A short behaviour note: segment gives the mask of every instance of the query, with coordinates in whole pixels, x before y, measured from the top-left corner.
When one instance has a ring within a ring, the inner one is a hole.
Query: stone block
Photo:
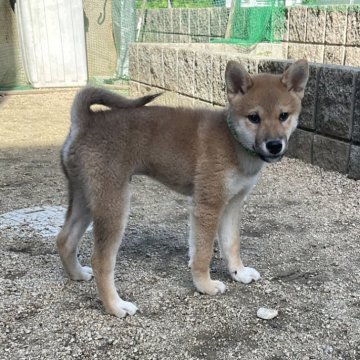
[[[348,143],[337,140],[332,139],[318,135],[314,135],[313,152],[313,164],[317,165],[326,170],[337,171],[346,175],[347,171],[347,167],[349,156],[350,146]]]
[[[213,82],[212,86],[213,98],[213,103],[217,105],[225,105],[227,101],[226,93],[225,78],[225,72],[226,66],[228,59],[226,54],[213,54]]]
[[[177,49],[168,47],[164,47],[163,52],[163,74],[164,88],[169,90],[176,91],[178,90],[177,81]]]
[[[349,177],[355,179],[359,180],[360,178],[360,146],[355,145],[351,145],[350,152],[349,165],[348,174],[349,172]]]
[[[162,95],[157,98],[156,99],[154,102],[151,102],[155,105],[161,105],[166,106],[177,107],[179,103],[179,94],[169,91],[165,91]]]
[[[305,44],[299,43],[291,43],[291,41],[288,45],[288,52],[287,57],[288,59],[297,60],[303,58],[305,58]]]
[[[158,11],[158,15],[157,20],[158,21],[157,26],[155,29],[155,30],[159,35],[160,38],[160,34],[163,34],[165,26],[165,19],[164,12],[160,9],[156,11]]]
[[[140,96],[139,85],[139,83],[134,81],[129,81],[129,93],[130,97],[136,97]]]
[[[325,45],[324,52],[324,57],[323,62],[326,64],[330,64],[343,65],[344,61],[345,47],[343,46],[337,46]]]
[[[317,99],[317,78],[319,70],[319,67],[315,65],[310,65],[309,78],[307,85],[306,85],[304,97],[302,101],[302,110],[299,119],[299,127],[308,129],[315,130],[315,111]]]
[[[325,38],[325,44],[338,45],[344,45],[346,36],[346,24],[347,20],[346,9],[344,6],[344,9],[336,9],[328,8],[326,15]]]
[[[191,36],[191,42],[196,43],[204,43],[205,40],[205,42],[208,41],[208,38],[203,36]]]
[[[181,43],[191,43],[191,36],[189,35],[180,35],[178,39],[178,42]]]
[[[305,42],[306,36],[306,21],[307,11],[306,7],[292,7],[291,9],[290,7],[289,20],[289,41],[300,42]]]
[[[305,58],[310,62],[323,63],[324,51],[324,45],[316,44],[306,44],[305,47],[304,54],[304,58]]]
[[[194,36],[198,35],[198,9],[189,9],[189,27],[190,33],[193,37]]]
[[[138,78],[140,82],[147,84],[151,84],[150,62],[150,58],[152,50],[151,48],[146,45],[138,44]]]
[[[347,17],[346,43],[347,45],[351,45],[360,46],[360,7],[358,6],[356,7],[349,7]]]
[[[174,34],[170,34],[167,33],[163,34],[162,41],[164,43],[173,43],[174,41]]]
[[[195,58],[194,66],[195,76],[195,96],[196,98],[210,102],[212,102],[213,95],[212,92],[212,83],[213,79],[212,70],[213,66],[212,65],[212,54],[208,52],[197,52]]]
[[[310,7],[307,9],[306,42],[308,43],[323,44],[325,39],[325,35],[326,13],[324,8],[314,7]]]
[[[149,95],[151,93],[156,93],[156,90],[151,87],[150,85],[146,85],[139,83],[138,84],[138,88],[139,96]]]
[[[144,21],[144,25],[145,27],[147,32],[152,32],[156,31],[157,32],[159,28],[159,20],[158,16],[159,14],[159,10],[153,9],[147,9],[145,15]]]
[[[147,32],[147,31],[143,33],[142,38],[142,42],[149,43],[154,43],[158,42],[159,38],[158,33],[154,32]]]
[[[158,41],[156,42],[160,43],[164,43],[168,42],[166,40],[166,34],[165,34],[161,32],[161,34],[159,31],[158,36]]]
[[[177,34],[173,34],[173,38],[172,39],[173,43],[180,43],[181,41],[182,35]]]
[[[286,155],[290,157],[297,158],[304,161],[308,163],[312,163],[312,150],[314,135],[312,132],[305,131],[300,129],[297,129],[290,138]]]
[[[222,37],[225,35],[221,26],[221,20],[220,15],[221,14],[220,9],[220,8],[217,8],[215,7],[210,9],[210,36],[215,37]]]
[[[176,8],[172,10],[173,22],[173,31],[174,35],[179,35],[181,32],[181,9],[178,9]],[[174,42],[176,42],[175,39]]]
[[[222,7],[219,9],[220,13],[220,21],[221,31],[222,37],[225,37],[226,29],[227,29],[227,25],[229,17],[229,9],[225,7]]]
[[[163,63],[163,47],[161,46],[152,45],[151,48],[150,59],[150,63],[151,85],[153,86],[160,87],[164,87],[164,81],[163,76],[164,78]]]
[[[186,34],[186,35],[190,34],[190,30],[189,13],[189,9],[184,8],[182,9],[181,10],[181,22],[180,26],[181,30],[181,34]]]
[[[178,52],[178,92],[190,96],[194,96],[194,71],[195,55],[195,51],[190,50],[186,49],[179,49]]]
[[[358,143],[360,143],[360,73],[359,71],[356,75],[355,82],[355,87],[354,92],[355,90],[354,103],[353,126],[352,133],[352,140]]]
[[[319,70],[318,93],[317,100],[316,129],[320,133],[330,135],[349,140],[351,134],[350,134],[352,115],[351,111],[353,88],[353,80],[355,72],[348,68],[329,66],[322,66]]]
[[[137,44],[135,43],[129,45],[129,77],[130,79],[138,81],[139,80],[138,71],[138,65],[137,48]]]
[[[198,9],[198,34],[202,36],[209,37],[210,35],[210,9],[208,8],[203,8]]]
[[[172,43],[173,41],[173,9],[162,9],[164,16],[164,34],[165,34],[164,38],[165,42],[169,42]]]
[[[347,66],[360,67],[360,47],[345,47],[345,52],[344,65]]]

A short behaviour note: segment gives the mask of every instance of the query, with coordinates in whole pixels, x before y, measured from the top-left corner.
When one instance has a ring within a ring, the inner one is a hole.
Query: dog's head
[[[230,106],[229,113],[232,128],[238,140],[244,147],[257,153],[264,161],[275,162],[283,156],[287,148],[290,135],[296,129],[301,108],[301,101],[304,95],[304,91],[309,75],[309,68],[306,60],[299,60],[286,69],[282,75],[262,74],[251,76],[240,63],[231,60],[227,65],[225,75],[227,90],[227,94]]]

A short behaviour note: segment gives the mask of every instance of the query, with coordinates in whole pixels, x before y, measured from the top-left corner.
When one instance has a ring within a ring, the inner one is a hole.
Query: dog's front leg
[[[224,292],[226,288],[224,284],[220,281],[215,281],[210,278],[210,264],[213,253],[213,247],[214,241],[217,231],[219,220],[219,213],[214,207],[197,205],[191,214],[190,219],[190,234],[189,245],[190,263],[194,284],[199,292],[211,295]]]
[[[254,269],[250,267],[244,267],[244,266],[240,257],[240,231],[239,224],[240,212],[244,196],[238,195],[231,200],[224,209],[220,223],[218,235],[221,252],[226,262],[231,275],[234,280],[244,283],[249,283],[260,279],[260,274]]]

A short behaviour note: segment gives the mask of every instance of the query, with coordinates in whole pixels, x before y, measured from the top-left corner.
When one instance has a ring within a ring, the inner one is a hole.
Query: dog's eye
[[[279,117],[279,120],[282,122],[286,121],[288,118],[289,114],[286,112],[282,112]]]
[[[248,120],[251,122],[255,124],[259,124],[261,120],[259,115],[255,113],[256,114],[249,114],[248,116]]]

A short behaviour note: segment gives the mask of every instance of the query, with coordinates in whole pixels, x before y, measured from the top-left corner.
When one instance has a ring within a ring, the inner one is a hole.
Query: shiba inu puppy
[[[114,270],[116,257],[129,213],[130,183],[132,175],[140,174],[149,176],[182,194],[193,197],[190,218],[191,227],[189,241],[190,265],[194,284],[199,292],[211,295],[225,292],[225,285],[221,282],[210,278],[209,266],[213,252],[214,239],[218,237],[220,248],[231,276],[236,281],[247,283],[260,279],[260,275],[255,269],[244,266],[240,257],[239,212],[242,203],[256,183],[263,165],[280,160],[286,151],[290,136],[296,128],[309,72],[306,60],[299,60],[291,65],[282,75],[262,74],[250,76],[241,64],[231,61],[227,64],[225,76],[229,106],[220,110],[176,108],[157,106],[142,106],[154,99],[157,95],[131,100],[102,89],[86,87],[77,94],[71,110],[71,128],[62,150],[62,166],[68,181],[69,205],[64,226],[58,236],[57,245],[63,265],[70,278],[77,280],[90,280],[94,274],[99,295],[108,313],[122,318],[127,314],[133,315],[137,310],[136,306],[119,298],[114,282]],[[92,220],[95,242],[91,268],[79,264],[77,254],[78,242]],[[94,112],[90,107],[94,104],[104,104],[111,110]]]

